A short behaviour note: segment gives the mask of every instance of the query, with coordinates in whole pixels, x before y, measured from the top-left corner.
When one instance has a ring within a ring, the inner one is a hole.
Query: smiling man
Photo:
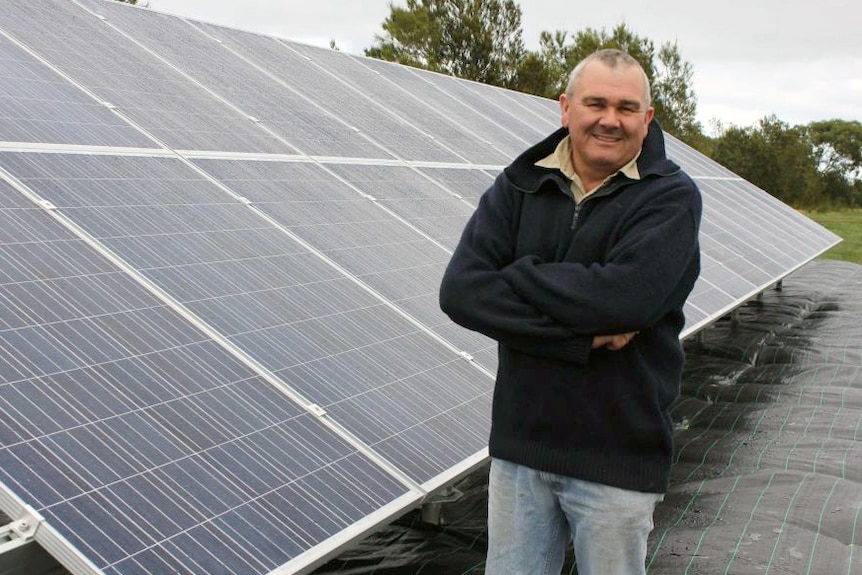
[[[560,96],[563,127],[568,129],[571,143],[570,150],[574,170],[587,190],[593,190],[607,177],[621,169],[638,155],[652,119],[654,111],[650,104],[650,98],[646,76],[638,64],[630,65],[622,58],[615,65],[613,59],[605,63],[601,54],[584,62],[574,71],[565,94]],[[610,51],[605,58],[612,57]]]
[[[489,482],[487,575],[559,574],[568,541],[573,541],[579,575],[642,575],[654,508],[667,489],[673,452],[670,406],[678,394],[684,357],[679,336],[684,325],[683,306],[700,271],[698,235],[702,199],[693,181],[665,155],[663,132],[653,119],[648,80],[637,61],[619,50],[603,50],[590,55],[573,70],[566,93],[560,96],[563,127],[525,152],[503,171],[482,197],[461,238],[444,275],[440,291],[440,306],[455,322],[498,340],[499,363],[494,395],[489,449],[492,460]]]

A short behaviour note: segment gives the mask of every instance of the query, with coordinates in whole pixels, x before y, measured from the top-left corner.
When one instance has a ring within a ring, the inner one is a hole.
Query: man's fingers
[[[607,346],[612,340],[612,336],[594,336],[591,348],[595,349]]]
[[[637,332],[627,332],[629,333],[601,336],[594,336],[592,344],[592,349],[603,347],[605,347],[613,351],[618,351],[624,347],[633,339]]]

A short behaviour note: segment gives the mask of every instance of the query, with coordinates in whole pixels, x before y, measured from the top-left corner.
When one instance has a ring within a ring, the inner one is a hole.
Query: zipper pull
[[[581,204],[576,202],[574,210],[570,229],[573,230],[576,228],[578,221],[579,213],[581,208]]]

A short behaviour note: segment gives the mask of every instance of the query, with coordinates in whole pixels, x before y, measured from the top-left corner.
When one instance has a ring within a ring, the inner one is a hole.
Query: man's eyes
[[[639,107],[632,105],[624,105],[617,107],[617,111],[622,114],[628,115],[631,114],[635,114],[640,111]],[[601,111],[606,109],[608,105],[602,102],[588,102],[584,105],[592,110],[597,111]]]

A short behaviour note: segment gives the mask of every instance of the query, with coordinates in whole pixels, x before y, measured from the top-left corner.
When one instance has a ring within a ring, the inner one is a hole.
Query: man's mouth
[[[622,137],[616,134],[593,133],[593,137],[603,142],[611,143],[615,143],[621,141]]]

